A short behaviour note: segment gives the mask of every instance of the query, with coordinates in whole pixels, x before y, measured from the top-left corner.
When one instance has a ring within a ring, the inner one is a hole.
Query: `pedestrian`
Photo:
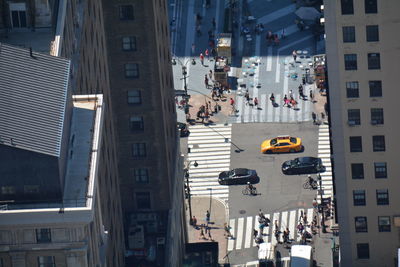
[[[259,226],[260,236],[263,235],[263,230],[265,226],[265,224],[264,223],[260,223]]]
[[[305,97],[303,91],[303,87],[299,87],[299,95],[300,97],[299,98],[303,100],[304,100]]]
[[[276,33],[274,36],[274,42],[276,46],[279,46],[280,41],[278,36]]]
[[[312,117],[314,126],[316,124],[317,116],[316,118],[316,113],[314,112],[312,112]]]
[[[274,233],[276,240],[279,245],[280,242],[280,231],[277,229],[276,228]]]
[[[236,113],[235,102],[232,97],[231,99],[230,97],[231,112],[231,114],[235,114]]]
[[[205,87],[207,90],[209,86],[208,81],[209,81],[206,73],[204,79]]]
[[[286,37],[285,32],[285,28],[282,28],[281,35],[281,39],[285,39]]]
[[[302,234],[304,230],[304,227],[302,223],[300,222],[297,226],[297,230],[298,230],[300,234]]]
[[[196,44],[192,43],[191,50],[192,56],[196,55],[195,54],[195,45]]]
[[[206,122],[208,123],[210,114],[209,111],[209,110],[210,109],[206,108],[204,117],[205,117]]]
[[[206,219],[207,225],[210,221],[210,213],[208,209],[206,212]]]
[[[298,219],[302,220],[304,216],[304,211],[302,210],[300,210],[300,218]]]
[[[303,221],[304,225],[307,226],[308,222],[307,218],[308,220],[307,215],[308,214],[304,214]]]
[[[254,239],[256,239],[258,235],[258,231],[255,229],[253,229],[253,235]]]
[[[266,37],[268,43],[267,44],[269,45],[271,43],[273,36],[272,32],[270,31],[268,31]]]
[[[275,105],[275,97],[273,93],[271,93],[271,95],[269,99],[270,99],[270,100],[274,107]]]
[[[198,12],[196,15],[196,22],[197,24],[201,24],[202,17]]]
[[[305,85],[306,84],[306,80],[305,77],[302,77],[302,84]]]
[[[259,209],[259,215],[258,213],[259,218],[265,218],[265,217],[261,209]]]
[[[215,58],[216,56],[216,49],[212,47],[211,52],[212,57]]]
[[[279,229],[278,221],[276,219],[274,222],[274,227],[275,229]]]
[[[199,23],[196,27],[196,32],[198,36],[201,36],[202,35],[201,30],[201,26]]]
[[[201,228],[199,239],[206,239],[204,233],[203,228]]]
[[[246,105],[248,105],[250,100],[250,98],[248,90],[246,90],[246,92],[244,96],[246,100]]]
[[[289,90],[289,98],[293,98],[293,91],[291,90]]]
[[[293,98],[291,98],[290,103],[292,106],[295,111],[297,106],[297,101]]]
[[[210,230],[209,228],[208,233],[209,240],[213,241],[211,234],[211,228]]]
[[[212,26],[215,31],[216,27],[216,22],[215,17],[213,18],[211,24],[212,22]]]
[[[209,72],[209,77],[211,81],[212,79],[213,71],[210,69]]]
[[[312,204],[314,208],[317,208],[318,204],[317,200],[318,199],[314,198]]]
[[[295,64],[296,62],[297,54],[296,50],[293,50],[292,54],[294,61]]]
[[[284,103],[283,106],[287,105],[286,106],[288,107],[289,106],[288,103],[289,105],[287,95],[285,94],[283,99]]]
[[[226,222],[224,225],[225,234],[223,235],[226,235],[228,237],[232,237],[230,230],[231,228]]]
[[[204,64],[204,56],[201,52],[200,54],[199,58],[200,56],[200,61],[203,66]]]
[[[313,91],[314,90],[310,89],[309,96],[311,101],[314,102],[314,96]]]
[[[192,223],[194,228],[195,227],[196,229],[197,225],[197,219],[194,215],[192,218]]]
[[[285,243],[289,243],[289,236],[290,232],[289,228],[286,228],[283,233],[283,242]]]
[[[257,97],[255,97],[253,101],[255,107],[258,109],[258,105],[259,103]]]
[[[205,55],[209,61],[209,51],[207,48],[205,51]]]

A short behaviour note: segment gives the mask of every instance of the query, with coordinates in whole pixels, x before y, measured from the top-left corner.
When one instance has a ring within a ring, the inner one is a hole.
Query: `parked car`
[[[304,147],[303,147],[301,138],[288,136],[279,136],[277,137],[272,139],[268,139],[262,142],[261,147],[261,153],[276,153],[289,152],[291,153],[303,151]]]
[[[282,164],[282,172],[285,174],[306,174],[324,172],[325,168],[322,164],[322,162],[320,158],[310,157],[300,157],[292,160],[286,161]]]
[[[252,185],[259,182],[259,178],[256,171],[244,168],[238,168],[228,171],[220,172],[218,180],[219,184],[224,185],[243,184],[247,184],[249,181]]]

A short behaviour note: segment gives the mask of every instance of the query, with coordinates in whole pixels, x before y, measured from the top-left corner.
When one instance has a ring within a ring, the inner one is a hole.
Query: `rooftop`
[[[80,95],[78,96],[73,96],[73,110],[71,124],[70,145],[69,149],[64,192],[64,203],[58,203],[7,204],[0,212],[0,225],[48,222],[49,223],[66,222],[83,222],[90,219],[93,214],[93,205],[96,195],[98,157],[103,119],[102,105],[103,101],[102,95]],[[59,215],[53,216],[58,213]]]

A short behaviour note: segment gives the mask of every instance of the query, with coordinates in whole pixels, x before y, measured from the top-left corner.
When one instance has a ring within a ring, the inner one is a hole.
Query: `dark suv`
[[[322,162],[320,158],[310,157],[298,157],[300,158],[296,158],[293,160],[285,161],[282,165],[282,171],[283,173],[288,175],[293,174],[306,174],[324,172],[325,168],[322,164]]]

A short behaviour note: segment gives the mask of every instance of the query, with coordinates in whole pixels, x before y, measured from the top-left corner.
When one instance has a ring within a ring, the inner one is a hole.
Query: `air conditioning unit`
[[[348,123],[349,126],[355,126],[356,125],[356,121],[352,120],[349,120]]]
[[[373,125],[377,125],[378,124],[378,120],[371,120],[371,124]]]

